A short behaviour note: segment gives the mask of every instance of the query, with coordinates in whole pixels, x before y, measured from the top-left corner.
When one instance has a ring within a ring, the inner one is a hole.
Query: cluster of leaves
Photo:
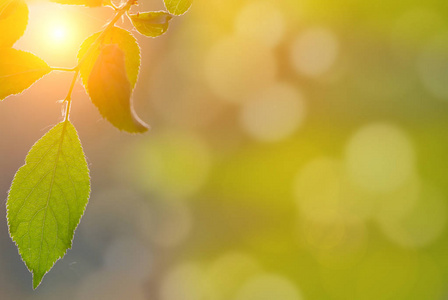
[[[24,0],[0,0],[0,30],[2,34],[0,41],[0,101],[11,95],[21,93],[42,77],[54,70],[75,72],[66,100],[65,120],[56,125],[37,142],[28,153],[25,165],[20,168],[15,176],[8,195],[7,206],[7,216],[10,235],[17,246],[20,254],[27,267],[33,274],[33,287],[36,288],[57,260],[64,256],[67,250],[71,247],[74,234],[86,207],[90,193],[90,177],[84,153],[76,131],[69,119],[72,91],[79,76],[91,100],[105,119],[119,129],[132,133],[141,133],[147,131],[149,126],[139,119],[132,106],[131,98],[138,76],[140,65],[140,48],[134,36],[128,31],[115,25],[125,14],[140,34],[150,37],[157,37],[166,32],[173,15],[182,15],[190,8],[192,0],[164,0],[167,11],[129,13],[130,9],[137,4],[137,0],[128,0],[117,7],[111,0],[51,0],[56,3],[91,7],[108,6],[114,10],[114,17],[101,31],[87,38],[82,44],[78,53],[78,64],[74,69],[53,68],[34,54],[12,48],[16,41],[24,34],[28,20],[28,6]]]

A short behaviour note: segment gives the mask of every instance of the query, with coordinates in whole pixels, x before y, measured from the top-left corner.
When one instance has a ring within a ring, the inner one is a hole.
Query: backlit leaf
[[[135,113],[132,106],[131,99],[132,89],[126,73],[125,59],[124,52],[115,44],[102,45],[103,46],[100,54],[92,70],[88,81],[87,88],[90,97],[92,101],[98,108],[101,114],[115,126],[119,129],[134,133],[140,133],[148,130],[148,125],[141,121]]]
[[[7,216],[10,235],[17,246],[20,254],[27,267],[33,274],[33,287],[36,288],[41,282],[43,277],[52,267],[56,261],[65,255],[67,249],[71,248],[74,232],[79,223],[87,204],[90,191],[90,179],[86,160],[76,131],[71,122],[67,121],[58,124],[42,137],[32,148],[27,156],[25,165],[19,169],[14,178],[7,200]]]
[[[134,36],[129,32],[123,29],[116,27],[112,27],[99,41],[98,39],[101,33],[94,34],[86,39],[82,44],[78,53],[78,61],[82,63],[80,68],[80,72],[83,83],[87,90],[87,83],[92,69],[100,53],[100,51],[105,44],[115,44],[124,52],[125,58],[126,73],[133,89],[137,81],[140,67],[140,49]]]
[[[18,50],[11,48],[4,48],[0,50],[0,101],[10,95],[21,93],[28,88],[36,81],[51,71],[51,68],[42,60],[33,54],[28,52]]]
[[[191,7],[193,0],[164,0],[165,6],[170,13],[174,15],[181,15],[187,12],[190,7]]]
[[[169,21],[172,19],[172,15],[162,11],[157,12],[147,12],[136,14],[130,14],[131,21],[137,30],[142,34],[149,37],[157,37],[163,34],[167,31],[169,25]]]
[[[0,30],[1,34],[0,41],[0,48],[5,47],[11,47],[24,33],[26,29],[28,21],[28,7],[26,3],[22,0],[0,0]]]

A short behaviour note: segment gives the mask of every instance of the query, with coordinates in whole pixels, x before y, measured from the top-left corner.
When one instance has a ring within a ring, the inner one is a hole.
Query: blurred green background
[[[49,273],[37,291],[31,290],[31,278],[7,233],[5,206],[0,205],[0,298],[1,299],[269,300],[363,300],[402,299],[435,300],[448,299],[448,202],[448,2],[437,0],[418,1],[306,0],[197,0],[187,15],[174,19],[167,34],[157,39],[145,39],[134,32],[142,48],[142,68],[133,99],[137,113],[153,127],[145,136],[121,133],[103,120],[78,83],[76,88],[71,119],[77,128],[91,169],[92,195],[75,237],[73,249]],[[59,100],[65,97],[71,74],[53,73],[25,93],[2,102],[0,109],[0,186],[5,198],[13,176],[33,143],[62,118]],[[68,67],[75,66],[77,48],[84,38],[100,29],[111,14],[111,10],[64,6],[38,1],[30,2],[30,26],[16,47],[32,51],[55,66]],[[39,25],[53,18],[73,18],[78,30],[72,46],[42,43],[45,33]],[[140,0],[140,11],[163,9],[161,1]],[[131,29],[127,21],[120,26]]]

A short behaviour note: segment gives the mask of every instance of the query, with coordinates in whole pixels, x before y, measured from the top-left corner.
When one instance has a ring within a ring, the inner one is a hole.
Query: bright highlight
[[[81,16],[77,13],[76,8],[63,9],[56,3],[38,3],[30,5],[30,9],[28,25],[27,29],[23,37],[15,44],[15,48],[29,51],[41,58],[51,65],[56,66],[68,66],[75,65],[77,52],[82,41],[91,33],[90,28],[90,22],[86,22],[83,26],[79,26],[78,21]]]
[[[56,26],[51,30],[50,34],[50,38],[55,42],[61,43],[62,42],[67,39],[67,30],[64,26],[58,25],[60,26]]]

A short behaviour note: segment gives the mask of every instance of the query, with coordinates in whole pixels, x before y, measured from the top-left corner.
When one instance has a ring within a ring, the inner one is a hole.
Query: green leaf
[[[115,44],[124,52],[125,58],[126,72],[132,88],[134,88],[138,78],[140,63],[140,49],[134,36],[129,32],[123,29],[116,27],[112,27],[105,35],[101,36],[101,32],[96,33],[86,39],[82,44],[78,53],[78,62],[81,63],[80,72],[83,83],[87,90],[87,83],[91,72],[104,44]]]
[[[33,274],[33,287],[37,288],[43,277],[52,267],[56,261],[65,255],[67,249],[71,248],[74,232],[79,223],[88,202],[90,191],[90,177],[84,154],[75,128],[68,120],[55,126],[40,139],[32,148],[27,156],[25,165],[19,169],[14,178],[7,200],[7,216],[10,235],[17,246],[20,254],[27,267]]]
[[[129,16],[133,24],[138,31],[142,34],[149,37],[157,37],[163,34],[167,31],[169,25],[169,21],[173,18],[171,15],[167,13],[162,11],[156,12],[147,12],[135,14],[130,14]]]
[[[53,2],[61,4],[76,5],[82,5],[90,7],[94,7],[105,6],[109,5],[110,1],[111,0],[50,0]]]
[[[164,0],[164,2],[165,6],[170,13],[174,15],[181,15],[187,12],[190,7],[191,7],[193,0]]]
[[[22,0],[0,0],[0,30],[1,34],[0,43],[0,48],[5,47],[11,47],[24,33],[26,29],[28,21],[28,7],[26,3]]]
[[[147,131],[149,126],[139,119],[132,106],[131,99],[132,89],[126,73],[125,59],[124,52],[115,44],[104,45],[91,72],[87,86],[88,93],[92,101],[98,108],[101,114],[118,129],[127,131],[133,133],[141,133]]]
[[[51,68],[42,60],[33,54],[11,48],[4,48],[0,50],[0,101],[10,95],[19,94],[29,87],[36,81],[51,71]]]

